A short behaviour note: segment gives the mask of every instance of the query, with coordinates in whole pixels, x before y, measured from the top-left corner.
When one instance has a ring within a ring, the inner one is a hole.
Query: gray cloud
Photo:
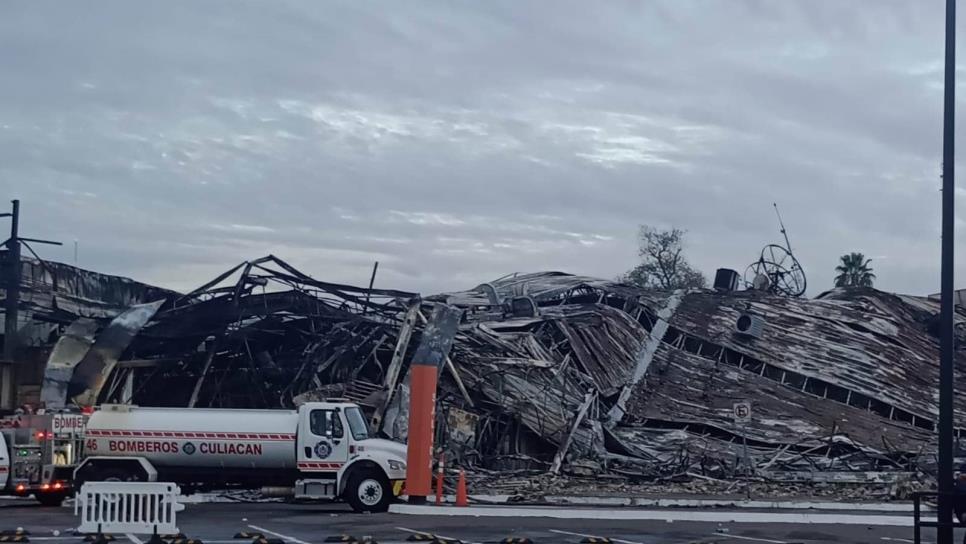
[[[517,270],[558,269],[611,278],[634,264],[638,223],[688,228],[690,258],[707,274],[720,265],[744,269],[764,244],[781,240],[770,204],[780,203],[796,251],[809,274],[812,294],[830,286],[837,255],[857,249],[873,257],[880,288],[915,293],[934,292],[938,282],[942,11],[923,2],[869,0],[861,2],[485,2],[327,2],[5,3],[0,9],[0,188],[23,201],[25,233],[68,241],[67,248],[43,250],[48,257],[70,262],[74,238],[80,241],[80,265],[187,290],[241,259],[273,252],[320,278],[363,284],[373,260],[380,260],[380,284],[427,292],[463,287]]]

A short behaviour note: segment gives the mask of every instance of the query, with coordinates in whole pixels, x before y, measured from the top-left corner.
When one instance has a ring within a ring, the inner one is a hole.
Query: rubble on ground
[[[563,502],[569,497],[596,497],[612,500],[627,498],[706,498],[741,500],[750,499],[770,499],[781,500],[825,498],[854,501],[888,501],[909,499],[915,491],[936,491],[935,481],[918,474],[903,474],[893,481],[880,483],[868,482],[845,483],[825,480],[792,483],[766,480],[759,477],[741,477],[725,480],[712,479],[695,474],[672,478],[658,478],[651,481],[632,482],[620,476],[606,473],[593,476],[556,475],[539,471],[518,471],[507,474],[502,471],[489,471],[477,469],[468,476],[468,487],[484,501],[487,496],[500,497],[506,496],[508,502]],[[455,472],[447,476],[447,482],[456,482]]]

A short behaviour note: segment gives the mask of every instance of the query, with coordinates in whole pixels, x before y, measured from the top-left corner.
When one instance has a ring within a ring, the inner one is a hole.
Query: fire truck
[[[126,405],[104,405],[90,415],[84,435],[84,456],[74,473],[74,483],[78,488],[88,481],[153,481],[176,482],[185,490],[239,488],[260,489],[263,495],[292,497],[299,499],[345,500],[357,511],[385,511],[393,499],[401,493],[406,473],[406,444],[372,437],[360,407],[341,398],[323,402],[307,403],[294,410],[210,409],[188,408],[151,408]]]
[[[61,411],[56,413],[38,414],[24,414],[0,418],[0,495],[32,496],[42,504],[50,506],[60,505],[73,491],[71,484],[74,471],[81,457],[83,446],[83,436],[87,415],[77,412]]]

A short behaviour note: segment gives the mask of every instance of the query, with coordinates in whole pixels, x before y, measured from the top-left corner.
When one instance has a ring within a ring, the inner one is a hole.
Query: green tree
[[[838,274],[835,278],[835,287],[872,287],[876,277],[870,265],[871,259],[866,259],[863,253],[853,252],[840,257],[840,263],[835,269]]]
[[[674,289],[703,288],[707,283],[705,276],[689,264],[683,254],[684,238],[686,231],[680,229],[660,230],[643,224],[639,231],[639,252],[642,262],[622,276],[622,281],[646,288]]]

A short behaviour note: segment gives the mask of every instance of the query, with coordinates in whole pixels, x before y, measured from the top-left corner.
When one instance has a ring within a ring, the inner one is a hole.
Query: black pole
[[[9,265],[6,284],[5,309],[4,346],[3,355],[5,360],[9,362],[14,361],[17,344],[17,329],[20,283],[21,283],[20,244],[18,228],[19,218],[19,200],[12,200],[13,209],[11,216],[11,231],[10,238],[7,243]]]
[[[954,206],[955,190],[954,167],[955,71],[955,0],[946,0],[944,99],[942,206],[941,312],[940,320],[941,332],[941,349],[939,395],[939,449],[938,454],[939,522],[952,522],[953,460],[953,369],[954,347],[953,339],[954,325],[953,321],[954,257]],[[953,527],[940,525],[937,535],[937,544],[953,544]]]
[[[366,315],[368,310],[370,298],[371,291],[373,288],[376,275],[379,263],[378,261],[375,261],[372,272],[370,280],[368,289],[369,289],[366,293],[365,302],[365,306],[362,315]]]

